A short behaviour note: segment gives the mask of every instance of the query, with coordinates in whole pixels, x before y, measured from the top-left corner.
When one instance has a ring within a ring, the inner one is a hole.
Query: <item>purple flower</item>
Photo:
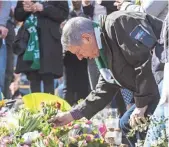
[[[96,134],[94,138],[100,138],[100,135],[98,134]]]

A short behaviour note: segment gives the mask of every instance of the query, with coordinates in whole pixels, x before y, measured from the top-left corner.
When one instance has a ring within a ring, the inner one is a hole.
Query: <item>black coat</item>
[[[47,1],[42,3],[44,7],[44,11],[35,13],[38,19],[38,24],[37,29],[39,38],[40,52],[40,68],[39,73],[43,73],[41,74],[47,73],[52,74],[58,77],[62,76],[63,70],[62,52],[62,48],[60,40],[61,39],[60,26],[61,22],[63,22],[68,16],[69,12],[68,5],[67,1]],[[21,73],[19,72],[26,73],[32,71],[31,67],[30,69],[31,64],[32,63],[23,61],[23,55],[18,56],[18,60],[16,69],[16,73]],[[20,0],[17,4],[15,12],[15,17],[17,21],[25,21],[26,19],[31,13],[27,12],[24,11],[22,2]]]
[[[105,7],[107,11],[107,15],[108,15],[113,12],[118,10],[116,6],[114,6],[115,1],[103,1],[102,0],[101,5]]]
[[[136,41],[131,39],[129,35],[136,26],[140,24],[150,31],[151,34],[158,39],[160,38],[160,34],[162,26],[162,22],[158,19],[152,16],[141,13],[137,13],[122,11],[117,11],[107,16],[104,25],[103,30],[104,36],[102,33],[101,37],[104,50],[108,61],[108,65],[114,75],[115,79],[122,85],[122,87],[126,88],[134,92],[134,97],[135,103],[138,108],[141,108],[147,105],[154,103],[158,104],[159,98],[160,96],[158,90],[151,68],[151,59],[152,57],[148,48],[142,45],[137,43]],[[99,111],[103,109],[112,99],[119,91],[119,86],[115,84],[107,83],[101,76],[97,85],[96,90],[91,92],[89,96],[81,103],[76,107],[85,117],[89,119]]]

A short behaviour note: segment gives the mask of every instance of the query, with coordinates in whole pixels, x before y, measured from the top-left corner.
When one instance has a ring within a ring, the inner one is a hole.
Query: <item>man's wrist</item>
[[[67,118],[68,118],[70,122],[74,120],[74,119],[70,112],[66,112]]]
[[[70,113],[72,116],[74,120],[78,120],[84,117],[81,112],[77,109],[72,109],[70,112]]]

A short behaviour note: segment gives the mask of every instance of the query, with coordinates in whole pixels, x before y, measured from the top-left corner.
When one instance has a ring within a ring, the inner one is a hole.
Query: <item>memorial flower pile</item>
[[[75,121],[65,126],[56,128],[53,128],[51,124],[48,123],[48,121],[52,116],[56,115],[61,112],[59,103],[53,103],[49,104],[41,103],[41,111],[35,112],[36,111],[31,111],[23,108],[16,112],[10,112],[10,111],[4,116],[0,118],[0,146],[5,147],[44,147],[81,147],[85,146],[94,147],[106,147],[110,146],[106,143],[99,130],[92,122],[85,119],[82,119],[78,121]]]

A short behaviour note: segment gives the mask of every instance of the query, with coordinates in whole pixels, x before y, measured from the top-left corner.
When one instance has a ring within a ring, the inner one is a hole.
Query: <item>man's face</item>
[[[68,49],[68,51],[69,51],[77,56],[79,60],[83,60],[81,59],[86,58],[93,59],[99,56],[99,51],[95,37],[96,36],[94,36],[90,34],[85,33],[81,35],[82,42],[80,46],[78,46],[70,45]]]
[[[81,2],[82,4],[81,0],[72,0],[73,8],[75,10],[80,10],[81,8]]]

